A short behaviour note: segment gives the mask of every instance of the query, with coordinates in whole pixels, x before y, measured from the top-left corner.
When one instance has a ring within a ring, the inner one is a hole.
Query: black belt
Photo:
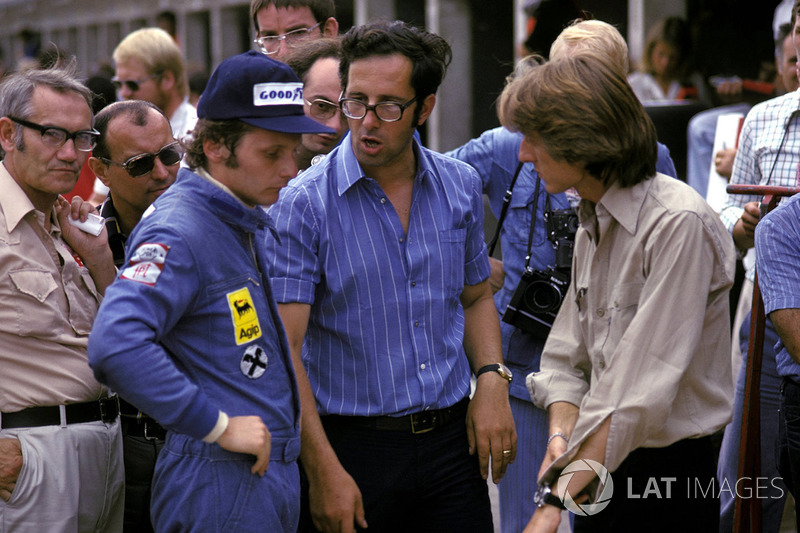
[[[410,432],[416,434],[425,433],[450,422],[459,419],[463,420],[466,415],[469,399],[466,398],[450,407],[436,410],[428,410],[399,417],[385,416],[368,417],[358,416],[350,416],[328,415],[322,417],[323,424],[327,426],[336,426],[348,428],[369,429],[385,431]]]
[[[68,404],[63,406],[65,424],[71,424],[101,421],[108,423],[115,421],[119,414],[119,398],[115,395],[96,401]],[[0,427],[5,429],[12,428],[37,427],[55,425],[61,425],[61,406],[43,406],[41,407],[33,407],[10,413],[0,413]]]
[[[145,438],[149,440],[165,440],[167,430],[154,419],[123,399],[120,399],[120,409],[122,421],[122,429],[123,435]]]

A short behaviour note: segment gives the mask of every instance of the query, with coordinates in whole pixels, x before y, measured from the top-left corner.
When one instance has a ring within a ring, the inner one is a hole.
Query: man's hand
[[[555,506],[549,505],[544,505],[535,511],[531,519],[523,531],[523,533],[555,533],[560,525],[561,517],[561,510]]]
[[[0,441],[0,498],[7,502],[10,498],[16,484],[23,462],[20,441],[15,438],[2,438]]]
[[[715,161],[715,169],[718,174],[729,180],[731,177],[733,164],[737,150],[735,147],[721,150],[715,154],[714,163]]]
[[[355,533],[354,521],[361,528],[367,528],[361,493],[353,478],[337,463],[326,470],[324,474],[310,483],[309,494],[310,510],[315,528],[324,533]]]
[[[746,250],[754,247],[754,234],[755,228],[759,221],[761,216],[760,203],[756,201],[750,202],[744,205],[744,212],[733,228],[732,235],[736,246],[741,250]]]
[[[490,456],[492,464],[492,479],[496,484],[502,478],[509,464],[513,463],[516,455],[517,437],[508,397],[508,382],[494,372],[486,372],[477,379],[476,391],[469,405],[466,421],[470,455],[477,452],[479,460],[481,474],[485,480],[488,476]]]
[[[493,294],[498,292],[503,286],[505,277],[503,265],[503,262],[491,257],[489,259],[491,268],[489,280],[490,287]]]
[[[537,478],[541,478],[542,476],[556,459],[562,456],[567,450],[568,440],[557,435],[556,437],[551,439],[547,447],[545,456],[539,471]]]
[[[268,467],[271,449],[271,435],[267,427],[259,416],[238,416],[230,418],[226,429],[217,441],[220,446],[228,451],[251,454],[256,456],[256,461],[250,472],[263,476]]]
[[[60,195],[55,204],[56,213],[64,240],[81,259],[90,272],[98,291],[103,294],[107,286],[113,281],[116,274],[112,253],[108,245],[108,237],[106,228],[97,236],[89,234],[68,223],[68,218],[85,221],[94,208],[90,203],[84,201],[79,197],[74,197],[71,203]]]

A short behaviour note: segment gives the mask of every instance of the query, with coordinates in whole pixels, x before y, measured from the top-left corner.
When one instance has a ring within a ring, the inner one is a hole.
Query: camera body
[[[578,219],[573,209],[546,211],[544,216],[546,224],[548,239],[554,246],[557,264],[549,266],[544,270],[536,270],[528,269],[524,272],[503,316],[503,321],[540,338],[546,338],[552,326],[554,320],[566,295],[570,283],[575,234],[579,225]]]

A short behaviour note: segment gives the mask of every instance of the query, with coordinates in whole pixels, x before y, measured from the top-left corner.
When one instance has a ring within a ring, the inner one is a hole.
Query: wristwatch
[[[511,382],[513,378],[513,374],[508,367],[501,363],[496,363],[483,366],[478,370],[476,374],[476,378],[482,374],[488,372],[497,372],[501,377],[505,379],[509,382]]]
[[[534,495],[533,500],[537,507],[541,507],[544,505],[551,505],[563,510],[565,509],[564,503],[557,495],[553,493],[549,485],[539,485]]]

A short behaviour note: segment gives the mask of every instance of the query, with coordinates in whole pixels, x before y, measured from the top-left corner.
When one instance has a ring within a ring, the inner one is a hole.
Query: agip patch
[[[262,334],[256,310],[253,304],[249,289],[245,287],[239,290],[229,293],[226,295],[231,313],[235,334],[236,345],[240,345],[251,341],[260,338]]]

